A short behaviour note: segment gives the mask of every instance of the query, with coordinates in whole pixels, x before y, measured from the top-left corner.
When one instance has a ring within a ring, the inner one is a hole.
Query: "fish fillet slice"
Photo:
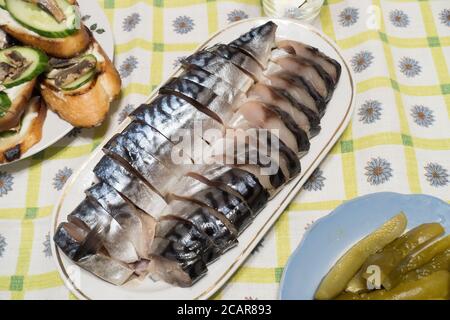
[[[190,287],[194,284],[206,274],[207,270],[206,264],[200,259],[186,262],[178,260],[178,256],[173,256],[170,246],[171,243],[167,244],[163,239],[157,238],[154,242],[154,250],[155,254],[153,254],[150,262],[147,268],[147,271],[152,279],[156,281],[161,279],[166,282],[183,288]],[[162,244],[158,246],[159,242]]]
[[[233,113],[231,105],[223,98],[217,95],[210,89],[190,80],[182,78],[174,78],[160,89],[160,93],[165,94],[172,94],[176,95],[190,103],[200,111],[211,117],[211,124],[205,124],[207,127],[216,128],[220,130],[222,129],[214,120],[222,124],[227,124]]]
[[[254,82],[255,81],[244,72],[229,61],[210,52],[203,50],[192,55],[185,59],[182,63],[185,68],[189,68],[193,66],[196,66],[206,71],[215,75],[235,88],[245,93]]]
[[[335,87],[338,82],[341,74],[341,67],[339,63],[335,60],[326,55],[320,51],[318,49],[300,42],[289,40],[283,40],[277,43],[278,48],[285,50],[288,54],[294,54],[301,57],[309,59],[315,62],[321,66],[332,77]]]
[[[155,232],[156,222],[154,218],[135,207],[126,199],[121,196],[117,191],[107,184],[103,182],[101,182],[86,190],[86,195],[92,200],[94,200],[101,205],[103,209],[109,213],[120,225],[128,235],[130,240],[133,244],[137,252],[141,258],[148,258],[151,245]]]
[[[193,163],[188,155],[181,153],[180,148],[157,130],[142,122],[134,121],[126,128],[125,128],[121,134],[124,138],[137,146],[155,158],[167,168],[172,171],[173,175],[180,176],[187,172]]]
[[[191,222],[200,230],[209,237],[216,246],[217,246],[223,253],[237,244],[237,238],[236,240],[237,231],[224,216],[212,210],[200,206],[188,201],[173,200],[169,203],[168,207],[164,210],[165,216],[175,216]]]
[[[331,79],[327,78],[325,73],[321,72],[320,68],[316,65],[311,62],[310,61],[293,56],[288,56],[279,58],[274,61],[277,64],[283,69],[289,72],[301,77],[313,87],[327,103],[329,101],[333,92],[333,84],[331,83]]]
[[[239,68],[249,76],[256,82],[261,80],[263,76],[263,70],[261,66],[252,58],[246,55],[236,48],[234,47],[223,44],[217,44],[207,49],[209,51],[229,61]]]
[[[253,85],[247,94],[249,101],[253,100],[260,101],[269,105],[273,105],[290,114],[299,127],[308,134],[309,138],[316,135],[320,132],[320,118],[303,104],[297,101],[283,88],[276,88],[260,83]]]
[[[108,156],[104,156],[94,169],[95,175],[102,181],[107,183],[141,209],[152,216],[156,217],[166,205],[165,200],[133,173]]]
[[[260,154],[267,159],[267,157],[272,158],[280,167],[283,173],[286,178],[292,178],[301,172],[301,165],[298,157],[294,151],[289,148],[275,135],[268,131],[256,128],[252,129],[244,130],[237,129],[232,132],[227,132],[226,140],[231,141],[225,144],[229,146],[232,142],[234,150],[232,151],[236,154],[236,150],[242,153],[242,151],[247,152],[254,156]]]
[[[208,236],[199,229],[191,222],[182,218],[173,216],[166,216],[159,220],[157,235],[157,237],[171,242],[173,251],[181,252],[182,256],[190,260],[200,259],[207,265],[213,262],[219,258],[222,252],[211,240]]]
[[[79,266],[106,281],[115,285],[122,285],[131,277],[134,272],[134,270],[123,263],[113,259],[101,253],[96,253],[81,258],[80,260],[76,262]],[[54,240],[57,245],[69,258],[73,259],[78,249],[79,249],[87,235],[87,232],[71,223],[61,223],[55,233]]]
[[[230,104],[232,104],[240,98],[244,93],[230,85],[230,84],[214,75],[195,66],[192,67],[184,71],[179,77],[180,79],[184,79],[192,81],[212,90],[216,95],[221,97]]]
[[[248,32],[242,35],[237,39],[231,42],[229,45],[237,48],[245,52],[252,57],[258,62],[265,68],[267,66],[271,51],[275,46],[275,37],[276,31],[278,26],[271,21],[270,22],[252,29]]]
[[[176,176],[174,176],[172,171],[152,155],[145,152],[135,144],[121,135],[116,135],[103,148],[105,153],[122,164],[129,169],[135,171],[136,174],[149,184],[149,186],[161,195],[164,195],[176,181]]]
[[[222,166],[211,166],[202,171],[189,173],[190,176],[200,181],[205,181],[208,185],[220,187],[233,194],[242,198],[248,205],[252,211],[255,217],[268,201],[269,195],[267,191],[260,183],[256,176],[244,170],[238,168],[227,166]]]
[[[68,218],[70,222],[70,217],[76,218],[84,222],[89,228],[91,230],[95,229],[97,225],[101,225],[105,227],[106,232],[103,239],[102,238],[105,247],[111,257],[117,260],[127,263],[138,261],[138,255],[126,232],[114,218],[110,215],[98,204],[86,198],[85,198],[79,206],[70,214]]]
[[[276,88],[285,90],[294,98],[299,102],[303,104],[308,108],[314,112],[315,114],[320,115],[320,110],[316,100],[312,97],[304,86],[298,86],[293,83],[295,82],[289,79],[289,78],[284,76],[285,72],[278,72],[278,73],[267,75],[263,83],[265,83],[271,86]]]
[[[91,255],[86,257],[79,260],[77,264],[84,269],[92,273],[102,279],[110,283],[118,286],[122,285],[130,279],[134,272],[134,270],[127,265],[121,262],[99,253],[100,254]]]
[[[208,115],[199,111],[188,102],[174,95],[164,95],[157,98],[149,105],[142,105],[132,114],[132,118],[145,123],[156,129],[180,148],[183,152],[194,160],[194,163],[201,163],[203,160],[201,155],[203,150],[208,148],[207,138],[203,135],[211,129],[216,132],[216,136],[222,136],[223,126],[214,120],[214,127],[208,127],[203,124],[210,123],[211,119]],[[201,139],[193,139],[197,137]]]
[[[255,127],[269,130],[288,146],[292,150],[300,154],[303,154],[309,151],[310,143],[306,133],[297,125],[290,115],[277,107],[272,105],[270,107],[261,102],[255,101],[248,101],[241,106],[236,114],[235,120],[232,125],[236,128],[241,128],[246,129]]]

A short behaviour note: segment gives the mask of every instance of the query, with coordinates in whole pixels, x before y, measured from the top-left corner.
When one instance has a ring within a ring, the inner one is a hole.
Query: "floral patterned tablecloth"
[[[251,256],[215,298],[258,299],[276,299],[280,278],[286,261],[301,239],[302,234],[318,218],[328,213],[344,201],[364,194],[382,191],[430,194],[450,202],[449,170],[450,163],[450,2],[446,0],[425,1],[405,0],[328,0],[314,24],[338,42],[354,71],[357,83],[357,110],[349,127],[326,159],[316,171],[273,229],[258,246]],[[111,23],[116,43],[116,65],[123,80],[123,95],[107,124],[99,128],[88,130],[75,129],[66,137],[51,147],[30,159],[0,169],[0,299],[66,299],[72,297],[64,286],[56,270],[51,256],[49,235],[50,215],[66,181],[108,132],[123,120],[177,65],[180,58],[187,55],[211,34],[233,21],[263,15],[259,0],[216,1],[212,0],[156,0],[152,1],[104,0],[100,2]],[[102,26],[95,25],[95,17],[85,17],[86,22],[95,32],[103,33]]]

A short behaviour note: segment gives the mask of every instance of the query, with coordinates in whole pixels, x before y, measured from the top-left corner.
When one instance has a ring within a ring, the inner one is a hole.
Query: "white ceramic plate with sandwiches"
[[[114,55],[114,41],[112,32],[110,28],[108,20],[102,9],[96,1],[84,0],[77,0],[80,12],[79,16],[87,29],[91,30],[92,36],[112,62]],[[44,122],[42,128],[42,136],[39,142],[30,147],[26,147],[27,150],[19,155],[14,156],[10,161],[2,161],[0,156],[0,166],[1,166],[27,158],[45,149],[59,140],[69,133],[74,127],[74,125],[64,120],[57,114],[50,109],[52,108],[48,108],[47,112],[42,112],[41,117]],[[3,0],[0,3],[0,24],[6,24],[14,29],[26,31],[17,21],[13,19],[9,12],[1,8],[1,3]],[[27,137],[26,141],[37,140],[39,138],[32,135],[23,134]],[[27,125],[27,115],[23,117],[22,126]],[[24,46],[22,41],[14,45]],[[49,58],[54,54],[48,54],[47,50],[42,50],[47,52]],[[31,41],[24,45],[30,46]],[[14,39],[20,38],[18,37],[11,37]],[[19,15],[21,11],[18,7]],[[18,15],[18,19],[22,18]],[[15,30],[10,31],[15,33]],[[57,45],[52,46],[57,48]]]

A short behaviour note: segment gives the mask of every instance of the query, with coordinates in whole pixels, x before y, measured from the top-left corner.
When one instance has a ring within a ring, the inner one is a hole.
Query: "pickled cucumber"
[[[450,235],[449,235],[429,245],[416,252],[405,259],[388,275],[382,285],[388,290],[397,285],[402,279],[402,277],[408,273],[425,265],[436,257],[444,252],[450,248]]]
[[[425,300],[446,299],[450,299],[450,273],[445,270],[440,270],[422,278],[411,281],[404,281],[390,291],[384,289],[362,294],[346,293],[340,295],[335,299],[340,300]]]
[[[450,266],[450,249],[447,250],[435,256],[431,261],[419,268],[411,271],[401,277],[401,281],[414,281],[426,277],[435,272],[443,270],[449,270]]]
[[[428,224],[423,224],[409,231],[391,243],[386,246],[383,250],[368,257],[358,273],[350,280],[346,287],[345,291],[354,293],[367,291],[367,279],[371,278],[372,274],[367,272],[367,268],[371,266],[377,266],[380,272],[379,277],[379,282],[383,287],[387,286],[391,288],[389,282],[386,282],[387,277],[402,261],[406,257],[415,251],[421,249],[431,241],[444,233],[444,229],[439,223],[426,223]]]
[[[358,242],[343,255],[331,269],[322,281],[314,297],[321,300],[334,298],[344,290],[349,281],[361,267],[368,257],[380,250],[395,239],[399,237],[404,231],[407,223],[407,219],[404,213],[400,213],[385,223],[379,228]]]

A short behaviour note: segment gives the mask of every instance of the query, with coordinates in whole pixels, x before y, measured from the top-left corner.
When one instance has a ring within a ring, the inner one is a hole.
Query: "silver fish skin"
[[[181,195],[190,196],[210,186],[206,180],[204,181],[200,181],[187,174],[180,178],[180,179],[178,184],[172,188],[171,192],[166,199],[171,200],[173,199],[172,195]]]
[[[79,260],[77,264],[84,269],[92,273],[98,277],[114,285],[118,286],[122,285],[130,279],[134,272],[135,271],[126,264],[100,253],[95,254],[87,256]]]
[[[229,61],[210,52],[205,50],[195,53],[182,61],[182,65],[186,68],[193,66],[196,66],[206,71],[215,75],[228,83],[235,88],[244,92],[251,86],[255,81],[244,72]]]
[[[219,165],[212,165],[201,171],[188,173],[190,176],[200,181],[207,181],[208,185],[218,186],[229,192],[238,196],[245,201],[252,211],[255,217],[266,204],[269,199],[269,193],[261,184],[255,175],[247,171],[235,167]]]
[[[180,218],[191,222],[200,230],[207,235],[208,235],[212,242],[223,252],[228,250],[237,244],[237,231],[224,216],[214,210],[202,207],[189,201],[173,200],[164,211],[164,216],[168,217],[172,216]]]
[[[115,219],[128,235],[128,239],[132,242],[137,252],[141,258],[148,258],[150,253],[151,242],[155,234],[156,222],[154,218],[138,209],[113,188],[104,182],[100,182],[89,188],[85,193],[90,199],[98,203]]]
[[[130,169],[135,170],[135,173],[145,181],[160,195],[164,195],[174,182],[176,177],[173,176],[171,170],[153,156],[145,152],[131,141],[120,135],[117,135],[104,146],[104,152],[125,166],[130,166]]]
[[[205,127],[218,127],[218,124],[214,123],[214,120],[224,125],[232,116],[232,109],[229,103],[221,97],[215,94],[212,90],[197,83],[183,78],[173,78],[165,85],[160,89],[160,93],[165,94],[173,94],[178,96],[187,101],[197,108],[200,111],[211,117],[210,123],[205,123]]]
[[[218,151],[212,158],[216,159],[216,163],[230,165],[228,166],[236,167],[249,172],[256,176],[261,184],[269,193],[271,195],[275,194],[278,190],[287,180],[289,176],[286,176],[279,163],[280,159],[274,156],[271,157],[248,145],[243,148],[241,147],[242,151],[233,155],[229,152],[225,154],[221,154]],[[248,160],[252,158],[252,162]]]
[[[71,259],[73,259],[79,250],[82,243],[86,237],[89,232],[71,223],[63,222],[58,227],[53,238],[57,246]]]
[[[162,94],[172,94],[179,95],[183,98],[188,100],[192,105],[202,108],[206,107],[217,95],[211,90],[195,82],[182,78],[171,78],[166,84],[161,87],[160,92]]]
[[[97,225],[101,225],[105,227],[107,231],[103,239],[102,239],[105,247],[111,257],[123,262],[130,263],[135,261],[139,258],[133,245],[129,240],[126,233],[116,220],[97,203],[85,198],[82,203],[68,216],[69,222],[71,217],[77,218],[85,223],[91,230],[95,229]]]
[[[102,225],[106,226],[110,224],[111,220],[113,219],[111,215],[100,207],[101,206],[96,205],[91,201],[87,197],[68,215],[68,220],[70,223],[72,218],[75,218],[83,222],[88,229],[90,230],[94,229],[97,225]]]
[[[223,44],[217,44],[207,49],[209,51],[231,62],[243,71],[248,75],[255,81],[260,81],[263,77],[263,69],[254,59],[243,53],[238,49],[234,47]]]
[[[159,220],[158,227],[158,231],[156,237],[164,239],[172,243],[171,246],[172,255],[176,255],[185,260],[192,260],[201,259],[207,265],[218,259],[222,252],[216,247],[209,237],[196,227],[193,223],[178,217],[168,216]]]
[[[156,129],[175,144],[181,152],[188,156],[197,164],[203,162],[203,155],[205,149],[208,149],[208,143],[214,142],[215,136],[207,138],[205,133],[210,132],[215,132],[217,136],[222,136],[224,127],[218,122],[213,120],[206,114],[198,110],[188,102],[174,95],[164,95],[158,97],[150,104],[141,106],[131,115],[135,120],[144,122]]]
[[[278,26],[274,22],[270,21],[260,26],[256,27],[252,29],[235,40],[229,43],[230,46],[235,47],[242,50],[250,56],[254,58],[263,68],[267,67],[271,52],[272,49],[276,47],[275,41],[275,37]]]
[[[193,164],[191,159],[186,155],[182,155],[182,159],[174,159],[174,153],[178,156],[181,151],[177,145],[176,145],[160,132],[152,127],[142,122],[134,121],[122,131],[121,136],[138,146],[144,151],[154,157],[168,168],[173,171],[173,174],[177,176],[182,174]]]
[[[99,252],[95,252],[95,253],[84,256],[76,262],[79,266],[106,281],[116,285],[121,285],[127,281],[135,271],[123,263],[113,259]],[[54,240],[57,245],[72,261],[89,233],[71,223],[61,223],[54,235]]]
[[[192,194],[189,192],[186,194],[182,193],[175,195],[180,199],[184,199],[212,209],[224,215],[228,221],[232,224],[240,235],[252,221],[252,212],[246,203],[238,197],[219,188],[206,186],[206,187]]]
[[[102,181],[107,183],[141,209],[154,217],[158,216],[162,208],[166,206],[165,200],[132,172],[121,165],[108,156],[104,156],[99,162],[94,169],[95,175]]]
[[[236,89],[228,83],[214,75],[195,66],[193,66],[185,70],[179,77],[181,79],[186,79],[192,81],[212,90],[216,95],[221,97],[230,104],[232,104],[240,99],[245,93],[237,89]]]

